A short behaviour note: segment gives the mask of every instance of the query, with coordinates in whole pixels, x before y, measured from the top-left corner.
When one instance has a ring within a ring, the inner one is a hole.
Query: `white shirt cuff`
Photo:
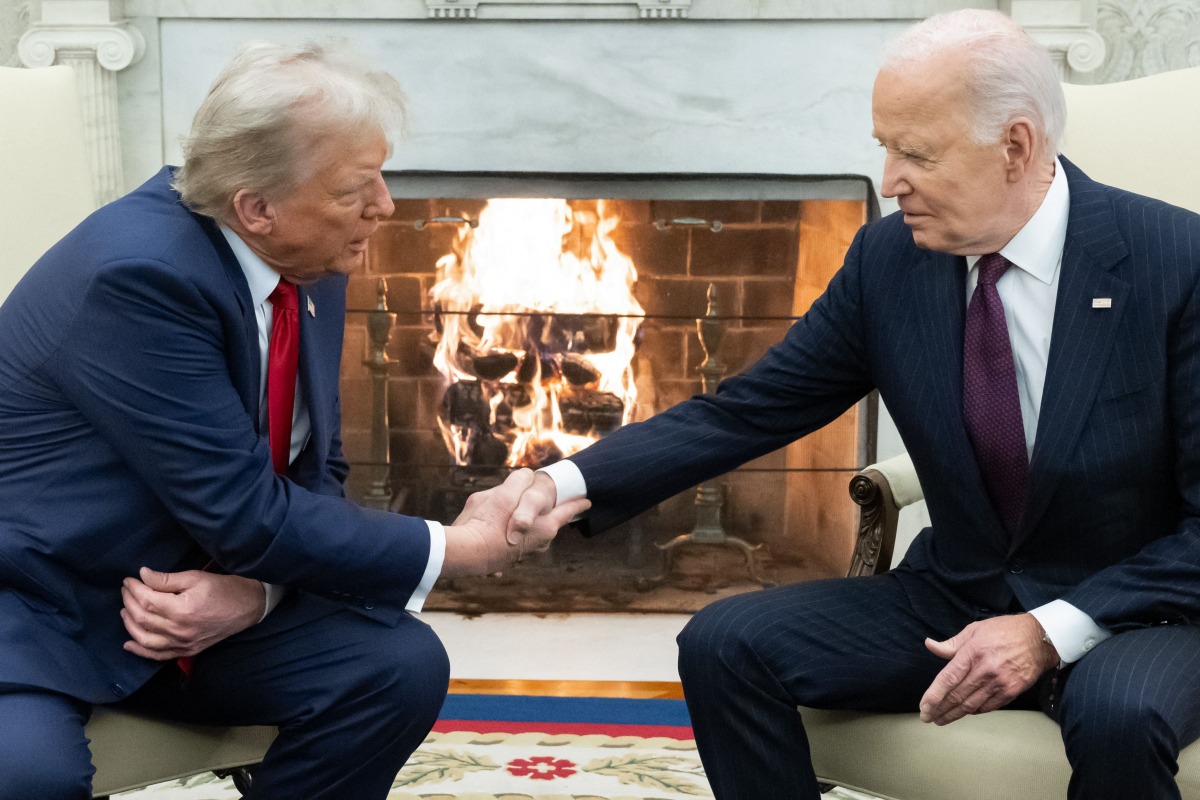
[[[1030,611],[1040,624],[1059,655],[1062,663],[1072,663],[1078,660],[1101,642],[1111,637],[1112,633],[1098,626],[1091,617],[1060,598]]]
[[[429,558],[423,577],[406,604],[405,609],[416,614],[421,612],[425,601],[440,574],[444,563],[446,544],[445,532],[442,523],[426,520],[430,534],[430,543]]]
[[[557,496],[556,505],[573,500],[586,498],[587,494],[585,481],[577,465],[567,459],[563,459],[538,470],[548,475],[555,483]]]
[[[287,593],[287,586],[277,585],[259,581],[264,590],[265,598],[264,610],[258,622],[261,623],[275,608]]]

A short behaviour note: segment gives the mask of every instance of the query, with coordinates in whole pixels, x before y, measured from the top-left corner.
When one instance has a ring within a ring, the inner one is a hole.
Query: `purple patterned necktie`
[[[1012,350],[1002,302],[995,284],[1012,264],[997,252],[982,256],[978,262],[978,282],[967,309],[965,328],[963,373],[964,419],[986,487],[1010,535],[1016,534],[1024,507],[1028,482],[1028,459]]]

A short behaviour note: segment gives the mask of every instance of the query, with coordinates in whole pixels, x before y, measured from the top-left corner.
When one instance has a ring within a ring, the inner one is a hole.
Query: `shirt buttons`
[[[1094,638],[1087,638],[1083,643],[1083,649],[1085,652],[1089,651],[1094,648],[1097,642]]]

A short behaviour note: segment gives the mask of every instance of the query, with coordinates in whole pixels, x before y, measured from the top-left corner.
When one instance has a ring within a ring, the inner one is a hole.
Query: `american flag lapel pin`
[[[310,316],[311,317],[315,318],[316,314],[315,304],[311,296],[307,296],[307,309]]]
[[[1092,299],[1092,303],[1091,307],[1094,309],[1108,309],[1112,307],[1112,297],[1097,297]],[[311,299],[310,301],[310,311],[311,309]]]

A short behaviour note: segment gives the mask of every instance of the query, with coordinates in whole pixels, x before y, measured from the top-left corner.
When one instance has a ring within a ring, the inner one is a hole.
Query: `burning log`
[[[499,352],[473,357],[472,364],[474,373],[479,377],[485,380],[498,380],[514,370],[518,366],[519,360],[515,354],[506,352]]]
[[[516,466],[537,469],[562,460],[564,453],[553,440],[544,439],[531,444],[523,453]]]
[[[617,429],[622,423],[624,411],[624,404],[620,398],[610,393],[593,392],[585,390],[561,397],[560,402],[564,430],[569,433],[584,436],[600,436]]]
[[[469,460],[472,465],[479,466],[488,466],[499,467],[505,464],[508,454],[508,446],[506,442],[492,434],[479,431],[473,439],[469,452]]]
[[[489,417],[489,407],[484,397],[480,382],[463,380],[452,383],[447,389],[442,400],[445,417],[451,424],[466,428],[471,427],[487,429]]]
[[[574,352],[583,354],[590,353],[604,353],[612,351],[615,347],[620,327],[620,317],[612,315],[580,314],[559,314],[547,319],[548,323],[541,328],[538,340],[539,347],[545,352],[554,353]]]
[[[570,353],[563,357],[560,366],[561,373],[572,386],[581,386],[597,382],[601,377],[599,371],[584,358],[578,354]]]

